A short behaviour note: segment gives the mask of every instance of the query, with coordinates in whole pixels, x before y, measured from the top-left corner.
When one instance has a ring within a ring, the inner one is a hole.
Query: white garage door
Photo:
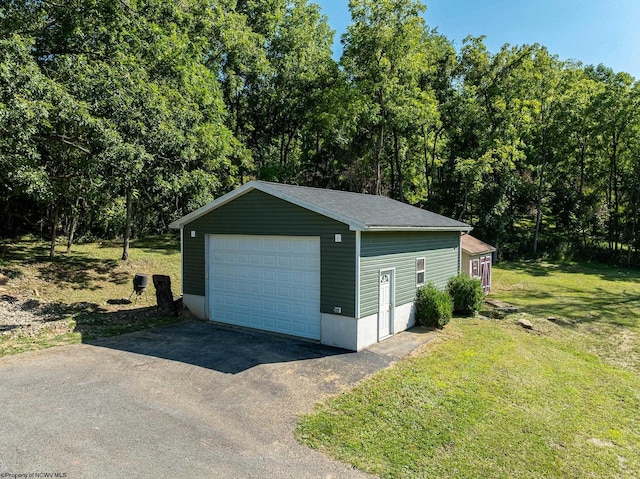
[[[320,339],[320,239],[315,237],[250,236],[236,235],[210,235],[209,243],[209,317],[215,321],[313,339]]]

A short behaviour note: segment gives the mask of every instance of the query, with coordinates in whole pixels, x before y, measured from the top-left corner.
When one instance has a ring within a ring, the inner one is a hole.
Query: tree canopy
[[[66,234],[69,249],[76,238],[123,237],[123,259],[127,258],[129,237],[165,231],[172,221],[252,178],[385,195],[468,222],[482,239],[497,245],[502,256],[587,254],[630,264],[639,262],[640,173],[640,84],[629,74],[558,58],[541,45],[504,46],[497,52],[488,52],[482,37],[468,37],[457,52],[448,39],[427,25],[421,0],[350,0],[352,20],[341,40],[345,49],[339,62],[332,57],[334,34],[318,6],[305,0],[181,0],[70,0],[62,4],[47,0],[14,0],[0,4],[0,201],[3,237],[37,231],[51,239],[52,251],[58,234]]]

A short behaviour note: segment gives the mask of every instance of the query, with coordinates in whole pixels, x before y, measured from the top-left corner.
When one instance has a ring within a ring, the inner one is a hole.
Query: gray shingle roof
[[[324,210],[330,211],[363,224],[368,228],[376,227],[393,228],[408,228],[412,227],[466,229],[469,225],[438,214],[397,201],[384,196],[373,195],[325,189],[288,185],[261,181],[259,182],[288,196],[319,206]]]
[[[315,212],[332,218],[349,225],[352,230],[370,231],[379,230],[389,230],[393,231],[410,230],[471,231],[471,226],[444,216],[382,196],[364,194],[259,181],[252,181],[170,224],[171,228],[179,228],[201,216],[252,190],[256,189]]]

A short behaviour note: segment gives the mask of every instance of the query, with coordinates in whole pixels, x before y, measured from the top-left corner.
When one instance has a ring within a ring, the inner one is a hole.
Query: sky
[[[425,18],[429,27],[446,36],[458,50],[467,35],[486,35],[485,44],[490,52],[497,53],[503,44],[519,45],[539,43],[562,60],[574,59],[586,64],[603,64],[618,72],[623,70],[640,80],[640,0],[422,0],[427,6]],[[320,5],[336,34],[334,53],[338,59],[342,50],[340,39],[350,21],[348,0],[312,0]]]

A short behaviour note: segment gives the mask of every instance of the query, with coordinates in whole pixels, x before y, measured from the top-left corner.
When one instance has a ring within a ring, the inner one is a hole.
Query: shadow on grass
[[[96,258],[85,252],[75,251],[68,255],[58,253],[53,259],[49,259],[49,250],[40,240],[22,240],[17,243],[10,244],[4,253],[2,258],[7,266],[0,268],[0,273],[11,279],[23,277],[26,273],[13,265],[23,265],[32,266],[31,272],[36,271],[39,278],[45,281],[58,285],[68,286],[74,289],[96,290],[101,288],[100,283],[106,281],[116,284],[124,284],[131,281],[131,274],[125,271],[116,271],[121,260]]]
[[[167,234],[165,235],[158,235],[141,238],[135,238],[131,240],[130,247],[132,250],[139,249],[149,253],[163,254],[172,255],[180,251],[180,239],[179,235],[173,234]],[[122,240],[104,240],[99,243],[99,248],[111,248],[122,249]]]
[[[121,271],[122,272],[115,271],[118,265],[118,260],[108,259],[99,259],[93,258],[83,253],[75,253],[71,256],[60,256],[37,267],[41,279],[59,285],[67,285],[75,289],[97,290],[101,288],[100,281],[107,281],[117,284],[126,284],[131,278],[131,274]]]
[[[9,262],[16,262],[28,264],[31,264],[49,260],[49,250],[40,240],[21,240],[18,242],[8,244],[2,255],[2,260]]]
[[[640,327],[640,295],[623,292],[612,292],[600,287],[588,291],[567,287],[557,288],[552,297],[543,290],[510,292],[510,298],[513,302],[523,304],[520,310],[536,315],[569,319],[570,323],[557,323],[569,327],[586,323],[600,323],[628,327]]]
[[[81,333],[83,343],[106,337],[114,336],[179,322],[180,318],[171,314],[163,313],[157,306],[149,306],[113,311],[108,311],[94,304],[76,304],[69,307],[74,309],[71,315],[75,322],[75,331]]]
[[[541,277],[548,276],[556,272],[565,273],[573,273],[591,275],[597,276],[601,279],[608,281],[640,281],[640,269],[636,268],[625,268],[597,263],[549,263],[542,261],[531,260],[529,261],[523,261],[504,263],[497,263],[496,267],[507,271],[520,272],[537,277]]]
[[[0,279],[0,285],[5,285],[8,281],[10,279],[15,279],[21,277],[23,274],[23,272],[17,269],[13,268],[8,268],[0,267],[0,272],[4,277]]]

